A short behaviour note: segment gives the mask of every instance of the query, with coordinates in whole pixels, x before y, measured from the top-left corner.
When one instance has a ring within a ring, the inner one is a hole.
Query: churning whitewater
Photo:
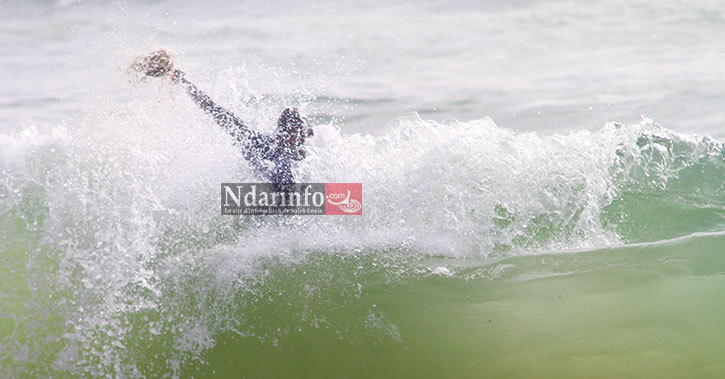
[[[221,1],[9,1],[0,1],[0,351],[0,377],[110,376],[115,377],[410,378],[721,377],[723,371],[725,290],[725,107],[725,7],[715,0],[489,1]],[[362,183],[361,216],[233,216],[220,214],[220,184],[264,182],[227,133],[187,95],[190,82],[256,132],[272,136],[285,109],[298,108],[313,128],[305,159],[291,163],[294,180],[306,183]],[[165,60],[157,78],[138,77],[138,57],[163,49]]]
[[[274,340],[289,330],[266,330],[247,314],[253,296],[263,297],[271,266],[294,267],[322,254],[373,262],[347,268],[362,278],[347,292],[360,292],[379,264],[385,266],[393,280],[455,272],[517,256],[672,239],[696,232],[717,231],[722,225],[722,203],[725,156],[721,144],[706,137],[678,134],[646,120],[634,125],[608,124],[598,131],[547,135],[514,132],[497,126],[491,119],[443,124],[411,116],[383,135],[344,134],[332,124],[315,125],[319,138],[312,143],[313,158],[297,166],[297,175],[310,180],[354,180],[366,183],[365,219],[339,220],[333,217],[218,217],[218,183],[231,180],[253,182],[256,175],[222,133],[201,118],[188,122],[170,112],[152,112],[150,105],[134,103],[115,110],[110,117],[91,115],[75,125],[61,125],[44,134],[33,127],[0,137],[2,185],[0,193],[4,249],[10,253],[1,261],[10,283],[3,296],[10,308],[3,310],[4,323],[2,362],[14,362],[10,372],[27,369],[42,375],[60,372],[139,375],[135,347],[145,343],[166,345],[156,369],[173,369],[215,346],[218,334],[233,331],[244,337]],[[701,222],[688,230],[670,228],[666,220],[648,220],[645,209],[660,208],[661,216],[674,219],[695,213]],[[339,327],[312,310],[286,320],[304,326]],[[452,267],[428,265],[425,257],[459,258]],[[183,101],[162,98],[162,106],[183,107]],[[33,361],[49,363],[35,372]],[[378,328],[395,330],[389,321]],[[176,124],[186,133],[165,126]],[[331,266],[329,276],[341,275]]]

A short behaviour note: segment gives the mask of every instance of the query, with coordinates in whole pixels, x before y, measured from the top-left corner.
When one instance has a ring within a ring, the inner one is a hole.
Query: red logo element
[[[325,215],[362,215],[362,183],[325,183]]]

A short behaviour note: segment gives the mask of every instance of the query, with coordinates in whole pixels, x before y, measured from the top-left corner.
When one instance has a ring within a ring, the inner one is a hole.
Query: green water
[[[539,280],[502,286],[479,283],[466,284],[427,280],[408,288],[373,293],[363,299],[374,304],[394,322],[401,336],[401,341],[357,335],[341,337],[331,330],[306,329],[280,338],[279,346],[227,336],[220,337],[219,346],[204,355],[210,366],[185,370],[189,374],[200,372],[227,375],[243,373],[251,376],[282,377],[560,377],[719,377],[725,368],[722,355],[725,338],[722,316],[725,309],[722,303],[713,305],[712,298],[723,298],[724,277],[688,278],[652,277],[645,279],[609,272],[597,272],[590,276]]]
[[[127,333],[119,367],[132,363],[144,375],[163,375],[175,367],[180,376],[310,377],[519,377],[524,378],[607,377],[720,377],[725,368],[725,261],[721,257],[725,236],[711,233],[653,245],[633,245],[620,248],[512,258],[483,265],[471,260],[422,257],[410,262],[410,252],[396,251],[367,252],[361,255],[312,253],[293,265],[273,258],[267,262],[268,276],[263,280],[231,296],[213,293],[202,274],[192,275],[176,293],[168,293],[163,309],[131,314],[124,321]],[[14,339],[16,346],[29,346],[39,349],[29,362],[3,356],[3,372],[66,376],[66,371],[52,369],[55,356],[69,340],[56,336],[65,328],[49,302],[33,299],[50,314],[34,313],[43,323],[0,318],[0,330],[4,343]],[[183,355],[174,336],[206,324],[218,327],[210,346],[187,348]],[[16,302],[5,303],[15,315],[24,313],[21,299],[30,293],[17,275],[2,289],[13,288]],[[99,351],[114,349],[113,345],[103,347],[109,336],[98,335]],[[160,334],[148,334],[148,323],[160,323]],[[441,274],[433,274],[424,267],[450,267]],[[105,367],[95,373],[112,374],[114,368]],[[91,356],[87,369],[100,362]],[[192,319],[199,325],[185,324]]]
[[[207,365],[185,367],[184,374],[243,374],[254,377],[569,377],[720,377],[725,370],[725,266],[719,255],[725,241],[722,236],[707,236],[661,245],[512,259],[498,264],[511,269],[496,280],[489,277],[495,267],[464,269],[452,277],[428,276],[410,279],[393,284],[373,284],[353,302],[346,299],[334,299],[335,292],[321,294],[321,301],[346,305],[321,311],[346,328],[315,328],[292,317],[279,317],[279,313],[298,314],[315,307],[315,299],[286,307],[270,307],[258,321],[288,328],[274,343],[226,334],[220,336],[216,347],[202,354]],[[372,317],[378,320],[377,327],[362,327]]]
[[[503,136],[500,147],[513,138],[535,139],[493,157],[508,164],[494,164],[481,181],[455,180],[426,191],[406,192],[408,180],[368,182],[366,212],[362,218],[225,218],[217,215],[218,187],[193,194],[155,185],[145,167],[157,160],[136,151],[138,162],[113,170],[114,150],[69,145],[65,162],[46,156],[54,151],[40,148],[7,168],[13,179],[0,187],[0,377],[116,376],[121,377],[189,376],[330,378],[349,377],[372,378],[466,377],[575,378],[719,378],[725,370],[725,249],[724,158],[722,145],[706,138],[682,136],[647,123],[634,128],[611,124],[595,135],[586,132],[546,139],[515,135],[491,125],[427,126],[465,132],[449,146],[464,146],[468,131]],[[449,162],[436,155],[428,161],[435,174],[450,174]],[[416,124],[409,129],[425,141],[430,137]],[[432,175],[425,169],[411,169],[413,179]],[[594,151],[600,160],[583,159]],[[526,170],[540,160],[547,165]]]

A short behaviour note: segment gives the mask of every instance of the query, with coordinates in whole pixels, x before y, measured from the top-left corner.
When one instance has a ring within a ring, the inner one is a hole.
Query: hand
[[[173,58],[170,53],[165,50],[161,49],[147,55],[138,57],[134,62],[131,67],[135,70],[151,77],[160,77],[168,75],[174,72]]]

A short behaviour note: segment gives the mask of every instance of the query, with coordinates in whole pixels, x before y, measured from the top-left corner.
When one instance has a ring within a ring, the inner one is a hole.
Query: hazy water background
[[[3,130],[16,130],[27,124],[51,124],[92,107],[94,96],[122,98],[125,94],[118,82],[116,67],[124,65],[130,54],[163,45],[179,54],[179,65],[207,89],[223,71],[244,68],[251,88],[240,89],[266,95],[287,95],[298,90],[318,100],[309,110],[340,118],[340,125],[355,132],[379,132],[401,115],[416,111],[428,119],[441,120],[452,118],[464,121],[490,116],[502,127],[543,132],[596,129],[608,121],[634,123],[642,113],[672,129],[722,136],[725,40],[722,3],[715,1],[599,1],[583,3],[570,1],[398,2],[367,1],[331,2],[136,2],[16,2],[4,0],[2,4]]]
[[[719,1],[658,1],[322,2],[0,1],[0,321],[0,374],[10,376],[84,374],[132,376],[222,374],[299,377],[565,377],[717,377],[724,371],[725,251],[725,128],[725,6]],[[134,56],[160,47],[169,48],[190,79],[259,130],[269,131],[282,108],[294,104],[310,115],[317,132],[310,142],[311,157],[295,168],[301,181],[364,182],[364,217],[233,218],[218,216],[218,183],[256,180],[256,176],[222,132],[177,89],[163,80],[138,81],[126,69]]]

